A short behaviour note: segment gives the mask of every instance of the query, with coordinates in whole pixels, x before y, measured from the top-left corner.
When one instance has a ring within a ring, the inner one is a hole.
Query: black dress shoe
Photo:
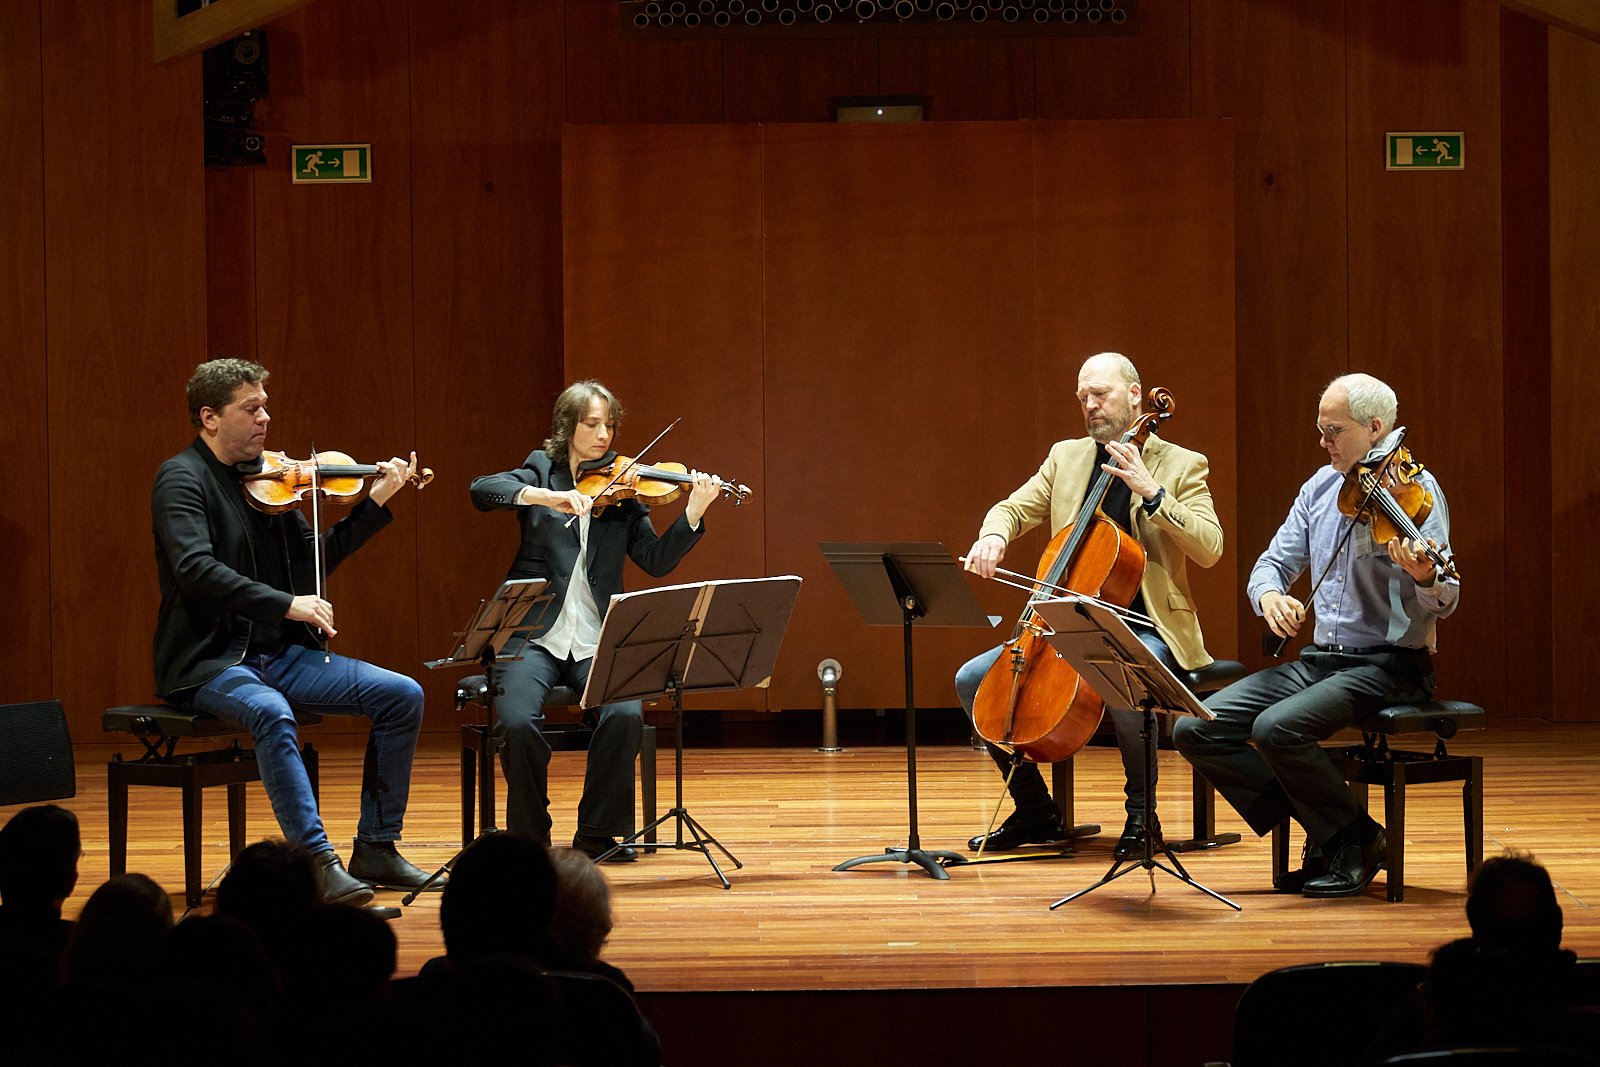
[[[1325,875],[1327,871],[1327,863],[1322,849],[1308,839],[1303,847],[1300,868],[1285,873],[1274,878],[1273,887],[1275,892],[1288,893],[1301,893],[1307,882]]]
[[[1128,815],[1121,835],[1113,848],[1113,857],[1120,860],[1137,858],[1142,860],[1144,853],[1143,837],[1144,817],[1142,813]],[[1160,825],[1157,819],[1153,830],[1156,840],[1160,841]]]
[[[1058,812],[1052,807],[1047,812],[1015,811],[1003,821],[999,827],[987,834],[974,836],[967,842],[970,851],[1005,851],[1029,844],[1051,844],[1064,840],[1064,829]]]
[[[316,877],[319,894],[324,903],[347,904],[358,907],[365,905],[373,898],[373,890],[367,885],[353,878],[345,869],[336,853],[330,849],[317,855]]]
[[[352,877],[372,887],[400,890],[412,890],[420,887],[429,880],[429,873],[419,869],[399,854],[393,842],[367,842],[356,839],[348,871]],[[429,885],[429,891],[442,890],[447,882],[447,875],[441,875]]]
[[[1353,896],[1363,891],[1383,866],[1386,851],[1384,832],[1380,829],[1372,840],[1364,844],[1348,841],[1342,843],[1327,864],[1327,872],[1319,877],[1307,879],[1301,892],[1306,896],[1322,898]]]
[[[592,860],[599,862],[601,856],[611,853],[604,861],[610,863],[635,861],[638,857],[638,850],[630,846],[619,846],[615,838],[607,836],[596,836],[576,834],[571,847],[585,854]]]

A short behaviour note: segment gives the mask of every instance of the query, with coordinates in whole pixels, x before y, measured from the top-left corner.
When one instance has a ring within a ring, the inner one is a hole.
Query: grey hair
[[[1353,373],[1338,377],[1331,381],[1325,389],[1323,395],[1339,390],[1345,394],[1347,406],[1352,417],[1359,422],[1365,423],[1374,418],[1380,419],[1382,432],[1386,433],[1394,428],[1398,411],[1398,401],[1394,390],[1384,382],[1370,375],[1362,373]]]

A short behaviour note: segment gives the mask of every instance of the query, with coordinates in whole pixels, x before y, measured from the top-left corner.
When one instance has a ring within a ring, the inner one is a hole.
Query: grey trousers
[[[1217,717],[1210,722],[1181,717],[1173,725],[1173,742],[1260,836],[1267,833],[1284,818],[1294,816],[1319,846],[1362,817],[1362,808],[1318,742],[1391,704],[1428,699],[1435,683],[1427,650],[1388,650],[1360,654],[1323,652],[1307,647],[1297,661],[1273,666],[1234,683],[1204,701]]]
[[[581,693],[593,660],[559,660],[543,648],[528,642],[519,660],[496,666],[496,680],[504,692],[496,707],[504,738],[501,759],[507,786],[507,829],[549,841],[552,824],[548,809],[548,766],[553,752],[543,735],[543,704],[551,689],[563,684]],[[584,786],[577,813],[577,833],[589,836],[627,836],[633,829],[635,763],[642,734],[642,704],[637,700],[591,708],[586,714],[594,729],[588,748]]]

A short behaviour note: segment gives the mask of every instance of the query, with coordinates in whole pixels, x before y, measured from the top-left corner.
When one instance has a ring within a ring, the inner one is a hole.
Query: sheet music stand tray
[[[547,580],[540,578],[506,580],[489,598],[481,600],[472,618],[464,629],[455,633],[457,642],[448,657],[424,662],[428,669],[474,665],[481,666],[486,676],[486,716],[485,751],[478,768],[480,796],[490,796],[494,771],[493,756],[500,746],[496,703],[499,692],[494,665],[519,659],[525,639],[516,638],[516,633],[537,624],[552,597],[544,592]],[[402,898],[402,905],[409,905],[454,865],[468,846],[464,846],[422,885]],[[497,831],[492,810],[486,810],[480,830],[474,840]],[[534,606],[540,606],[539,613],[531,613]]]
[[[1092,597],[1069,596],[1037,603],[1033,608],[1055,631],[1045,639],[1070,662],[1088,684],[1101,695],[1108,710],[1137,710],[1142,712],[1141,735],[1144,749],[1142,768],[1145,802],[1144,822],[1139,831],[1142,846],[1138,858],[1116,859],[1101,880],[1050,905],[1051,911],[1137,869],[1150,873],[1152,893],[1155,888],[1154,870],[1159,869],[1238,911],[1241,907],[1191,878],[1161,835],[1154,818],[1155,798],[1149,770],[1155,747],[1155,712],[1211,719],[1213,714],[1155,657],[1118,614],[1121,610]],[[1173,866],[1168,867],[1155,858],[1162,854]]]
[[[734,690],[768,686],[801,582],[797,575],[744,580],[723,580],[672,586],[612,597],[580,704],[586,708],[627,700],[654,698],[665,692],[671,694],[675,719],[675,806],[596,859],[598,863],[672,819],[676,824],[675,844],[645,843],[640,848],[696,851],[704,855],[725,890],[732,886],[712,854],[713,846],[737,869],[744,865],[687,812],[683,799],[683,693]],[[685,826],[693,840],[684,841]]]
[[[902,626],[905,691],[909,834],[907,847],[889,846],[881,853],[858,857],[839,864],[832,869],[839,872],[874,862],[914,863],[935,879],[948,880],[947,866],[967,864],[967,857],[952,851],[923,851],[920,844],[917,804],[916,729],[913,675],[913,624],[919,622],[922,626],[990,628],[995,624],[983,612],[959,565],[942,543],[821,543],[819,547],[867,625]]]

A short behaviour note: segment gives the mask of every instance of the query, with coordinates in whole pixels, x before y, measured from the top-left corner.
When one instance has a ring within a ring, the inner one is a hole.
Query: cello
[[[1102,506],[1113,475],[1101,469],[1074,521],[1055,534],[1042,554],[1030,598],[1005,648],[979,685],[973,708],[974,725],[980,737],[1026,760],[1052,763],[1070,758],[1092,737],[1102,717],[1104,706],[1101,698],[1045,640],[1051,629],[1033,609],[1035,603],[1067,592],[1092,595],[1126,608],[1141,586],[1146,557],[1141,545],[1103,512]],[[1153,387],[1143,396],[1150,410],[1138,416],[1120,440],[1140,448],[1157,426],[1174,412],[1171,394],[1165,388]]]

